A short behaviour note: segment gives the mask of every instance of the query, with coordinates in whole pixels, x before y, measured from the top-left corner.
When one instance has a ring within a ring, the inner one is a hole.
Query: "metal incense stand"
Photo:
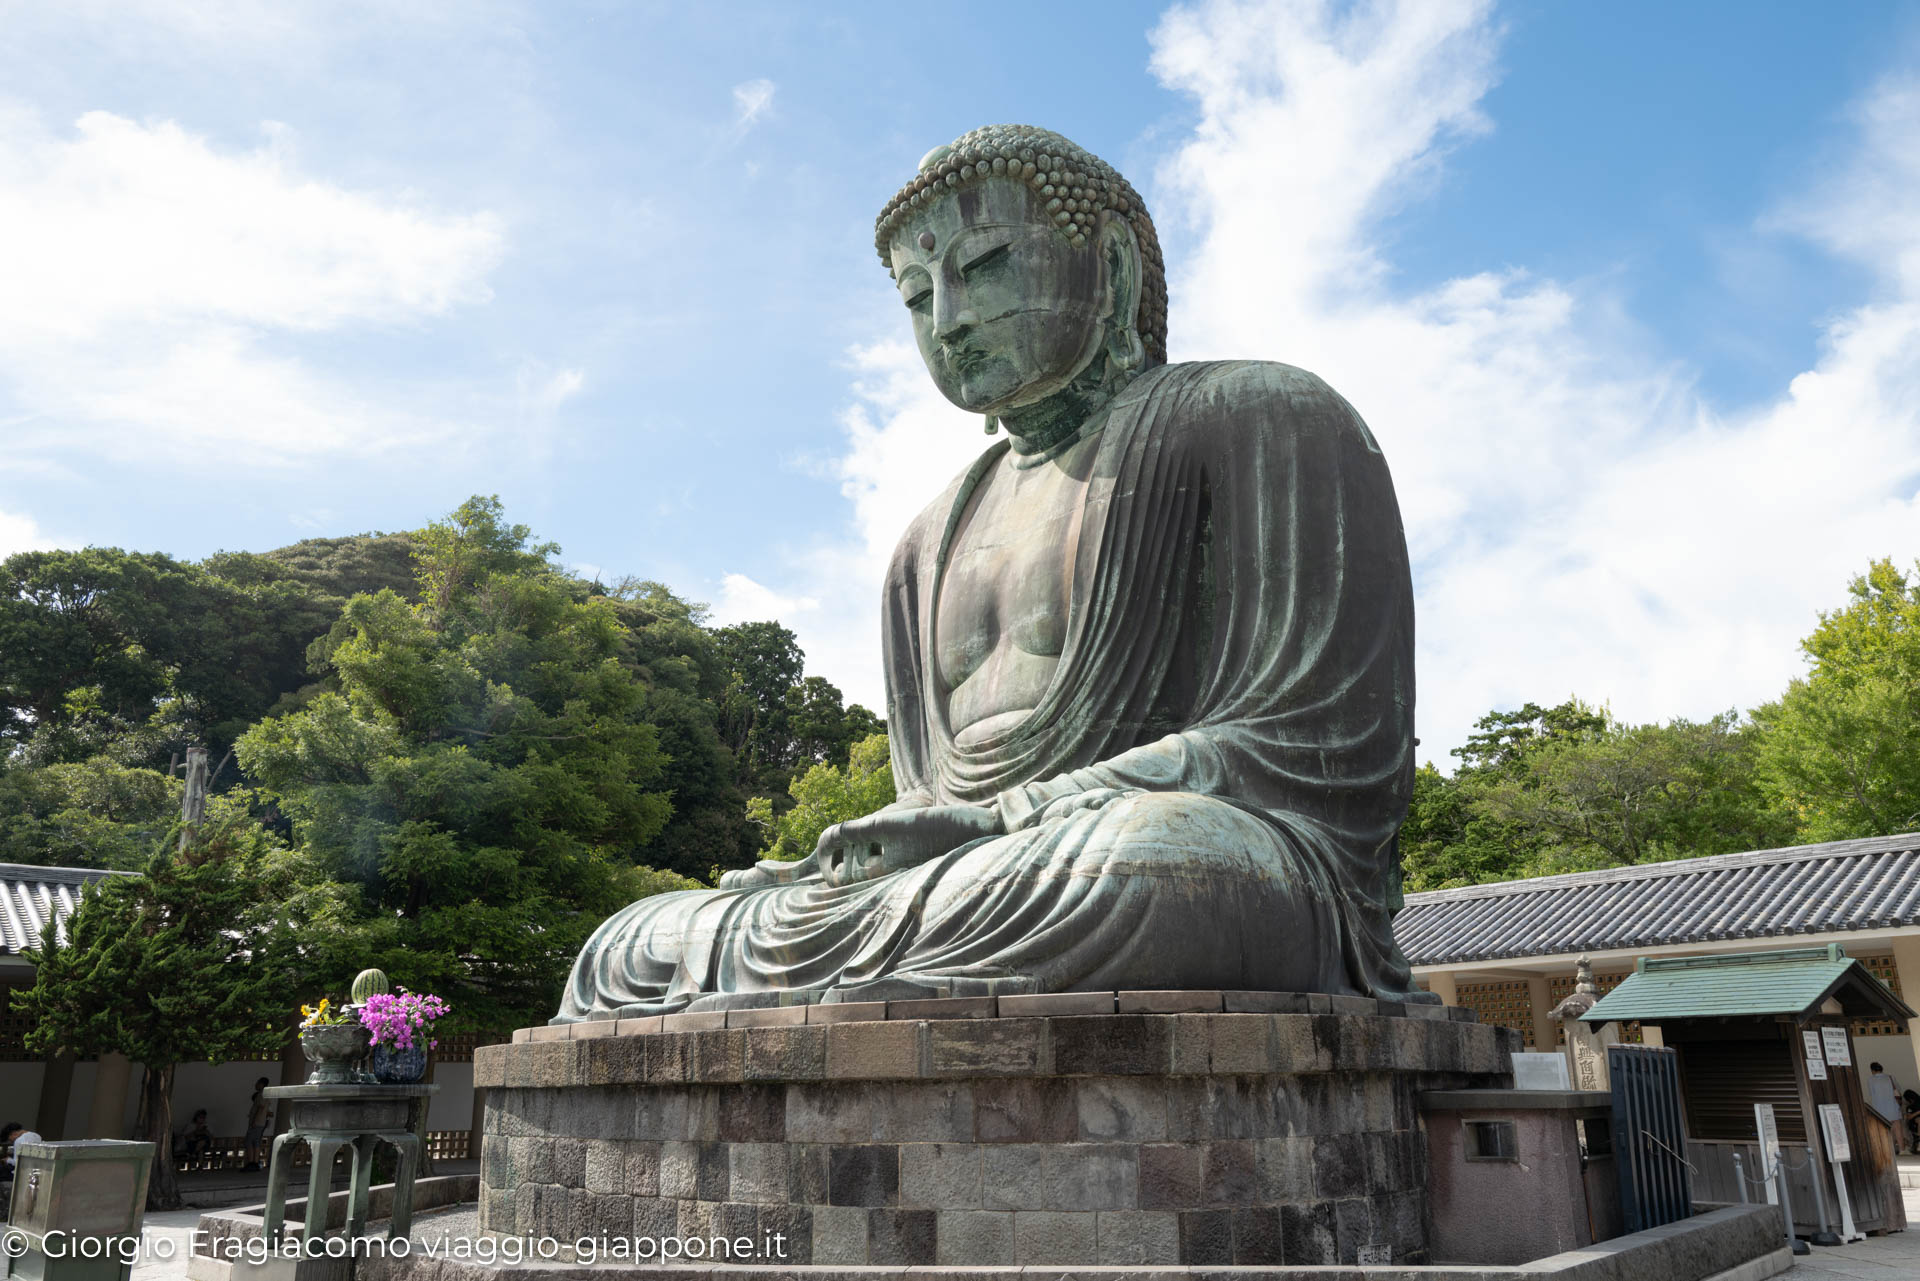
[[[411,1228],[413,1182],[420,1167],[421,1147],[415,1124],[438,1085],[307,1084],[267,1088],[268,1099],[285,1100],[290,1110],[290,1125],[273,1143],[263,1225],[268,1242],[280,1241],[285,1217],[286,1188],[294,1143],[305,1142],[312,1154],[303,1238],[314,1239],[326,1233],[333,1161],[343,1147],[352,1148],[354,1155],[346,1221],[347,1237],[364,1236],[369,1210],[371,1168],[376,1144],[385,1143],[397,1152],[390,1236],[403,1238]]]

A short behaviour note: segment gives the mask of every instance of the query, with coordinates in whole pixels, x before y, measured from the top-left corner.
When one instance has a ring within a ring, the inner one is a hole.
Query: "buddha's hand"
[[[718,884],[721,889],[749,889],[791,883],[811,875],[816,869],[816,860],[812,855],[797,861],[762,860],[754,867],[729,871],[722,874]]]
[[[813,856],[827,885],[837,886],[869,880],[930,861],[972,841],[1005,834],[1005,827],[996,809],[990,806],[938,805],[912,809],[884,811],[830,827],[822,835]]]
[[[1140,789],[1095,788],[1059,797],[1045,806],[1034,815],[1029,825],[1036,825],[1065,818],[1082,811],[1101,809],[1116,801],[1140,794]]]

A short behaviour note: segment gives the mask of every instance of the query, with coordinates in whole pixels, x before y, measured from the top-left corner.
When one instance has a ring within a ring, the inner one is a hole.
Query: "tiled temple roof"
[[[1769,939],[1920,924],[1920,833],[1660,863],[1410,894],[1393,927],[1397,941],[1413,965],[1426,965],[1647,948],[1720,940]]]
[[[40,947],[50,928],[56,930],[77,905],[84,886],[110,876],[127,874],[108,871],[0,863],[0,955],[16,955],[26,949]]]

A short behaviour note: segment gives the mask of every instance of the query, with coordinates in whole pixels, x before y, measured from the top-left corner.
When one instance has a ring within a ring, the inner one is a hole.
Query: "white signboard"
[[[1823,1059],[1817,1055],[1806,1059],[1807,1073],[1810,1080],[1827,1080],[1826,1064]]]
[[[1562,1053],[1519,1052],[1512,1055],[1515,1088],[1523,1090],[1569,1090],[1571,1086],[1569,1069],[1566,1057]]]
[[[1819,1104],[1819,1115],[1830,1159],[1835,1162],[1846,1162],[1850,1160],[1850,1149],[1842,1111],[1839,1104]]]
[[[1778,1204],[1777,1184],[1773,1174],[1779,1162],[1779,1141],[1776,1120],[1772,1104],[1756,1103],[1754,1109],[1762,1166],[1759,1176],[1765,1180],[1765,1190],[1769,1204]]]
[[[1802,1032],[1805,1055],[1809,1060],[1822,1058],[1822,1047],[1819,1034],[1815,1031],[1809,1029]]]
[[[1864,1238],[1857,1229],[1853,1219],[1845,1175],[1841,1165],[1850,1160],[1850,1150],[1842,1110],[1838,1104],[1820,1104],[1819,1109],[1821,1127],[1825,1137],[1829,1157],[1834,1166],[1832,1171],[1835,1183],[1836,1200],[1840,1210],[1843,1242]]]
[[[1822,1029],[1822,1036],[1827,1064],[1834,1066],[1846,1067],[1851,1065],[1847,1028],[1830,1026]]]

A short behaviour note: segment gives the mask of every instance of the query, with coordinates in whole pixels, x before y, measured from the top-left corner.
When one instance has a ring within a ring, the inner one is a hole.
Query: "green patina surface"
[[[894,803],[823,831],[811,855],[729,873],[719,888],[650,896],[608,919],[581,951],[556,1023],[754,1008],[803,992],[822,1003],[1102,991],[1255,990],[1420,999],[1388,927],[1400,899],[1396,838],[1413,780],[1413,599],[1404,537],[1386,461],[1357,412],[1322,380],[1291,366],[1254,360],[1166,364],[1164,275],[1152,223],[1134,188],[1097,157],[1050,131],[1012,124],[977,130],[934,152],[880,214],[875,236],[931,380],[947,400],[1005,434],[929,502],[895,547],[879,603]]]
[[[1848,1015],[1872,1013],[1907,1018],[1914,1013],[1859,962],[1847,957],[1839,944],[1820,947],[1720,955],[1642,960],[1639,970],[1582,1016],[1587,1022],[1633,1021],[1658,1022],[1690,1018],[1808,1014],[1831,996],[1840,1000]]]

